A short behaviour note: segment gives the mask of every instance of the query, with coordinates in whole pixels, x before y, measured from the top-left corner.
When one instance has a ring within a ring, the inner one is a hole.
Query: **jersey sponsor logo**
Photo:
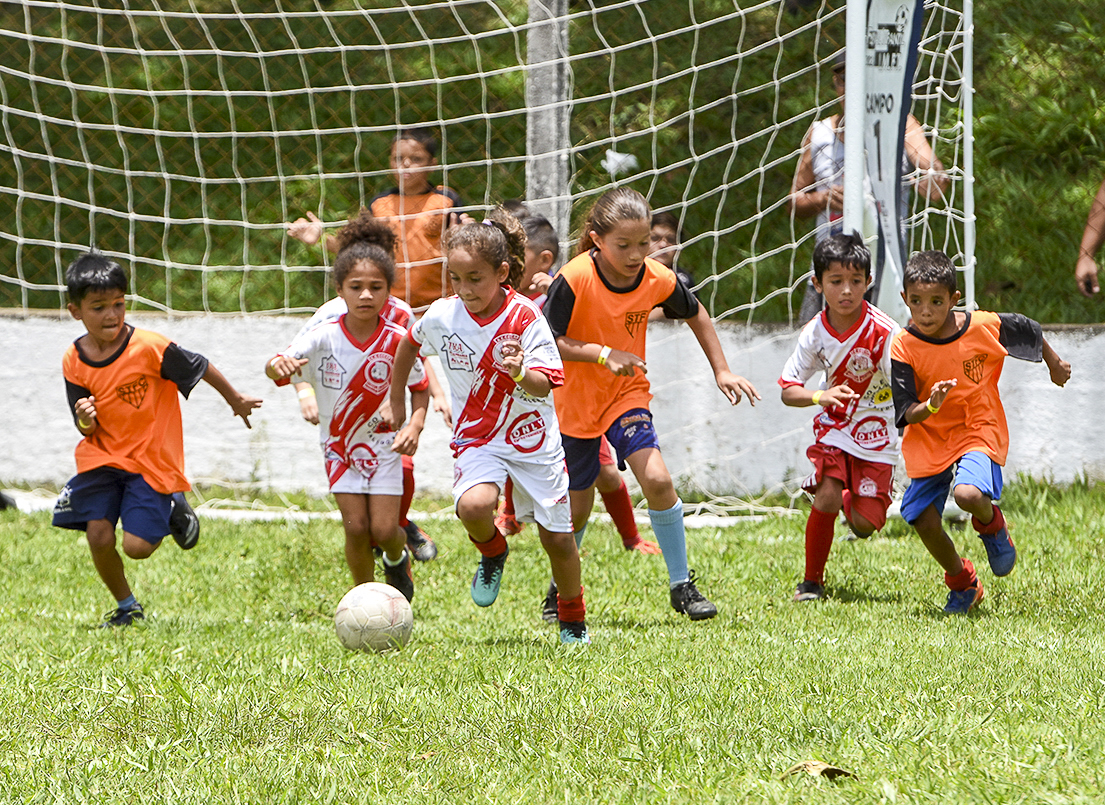
[[[886,421],[882,417],[871,416],[863,419],[856,423],[852,430],[851,435],[856,444],[862,448],[875,451],[884,449],[891,442],[890,431]]]
[[[63,488],[60,493],[53,511],[55,514],[66,513],[71,510],[71,488],[67,483]]]
[[[963,362],[963,369],[968,378],[977,383],[981,383],[983,378],[983,370],[984,364],[988,358],[988,354],[981,354]]]
[[[472,372],[474,368],[473,358],[476,352],[464,342],[459,335],[454,333],[443,337],[439,356],[444,359],[448,367],[454,370]]]
[[[389,389],[391,372],[393,363],[393,355],[386,353],[372,353],[367,357],[364,374],[364,385],[367,390],[375,394],[382,394]]]
[[[454,465],[454,487],[458,485],[461,481],[463,477],[463,471],[458,465]]]
[[[544,442],[546,433],[545,422],[538,411],[529,411],[516,418],[507,428],[506,442],[519,451],[525,453],[531,453],[539,449]]]
[[[317,371],[321,384],[327,388],[340,389],[344,386],[344,379],[346,372],[345,368],[341,365],[336,356],[331,353],[321,358]]]
[[[118,387],[117,386],[116,393],[119,398],[136,409],[140,408],[143,402],[149,387],[145,377],[141,376],[136,380]]]
[[[371,480],[379,467],[380,460],[375,451],[367,444],[362,442],[351,446],[348,455],[349,465],[365,478]]]
[[[867,391],[863,396],[863,401],[876,406],[888,403],[892,398],[892,390],[885,378],[880,375],[870,386]]]
[[[867,348],[855,347],[850,353],[844,369],[845,376],[859,383],[868,380],[875,371],[875,365],[871,353]]]
[[[641,326],[647,323],[649,311],[636,311],[625,313],[625,326],[629,334],[635,337],[638,330]]]

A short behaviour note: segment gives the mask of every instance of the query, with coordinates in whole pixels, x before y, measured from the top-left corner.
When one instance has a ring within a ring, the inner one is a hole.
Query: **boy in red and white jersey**
[[[802,487],[814,495],[805,535],[806,572],[793,597],[797,602],[824,598],[824,571],[834,535],[835,520],[842,508],[853,533],[864,539],[885,524],[895,466],[900,455],[891,384],[891,344],[899,326],[887,315],[863,299],[871,280],[871,254],[857,233],[832,235],[815,246],[813,287],[823,296],[827,306],[802,329],[796,349],[786,363],[779,381],[783,403],[792,406],[821,406],[813,422],[815,442],[806,452],[815,468]],[[804,384],[820,372],[823,376],[818,388],[811,393]]]

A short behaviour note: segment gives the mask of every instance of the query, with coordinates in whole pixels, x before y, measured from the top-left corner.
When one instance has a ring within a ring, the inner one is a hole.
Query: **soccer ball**
[[[335,628],[338,638],[347,649],[378,653],[402,648],[409,641],[413,627],[413,614],[410,604],[398,589],[382,583],[370,582],[353,587],[339,602],[335,616]]]

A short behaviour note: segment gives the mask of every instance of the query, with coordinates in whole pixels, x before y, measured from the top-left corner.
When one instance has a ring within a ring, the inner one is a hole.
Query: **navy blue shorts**
[[[626,459],[635,452],[647,448],[660,448],[650,411],[639,407],[621,414],[604,434],[617,456],[619,469],[625,471]],[[569,477],[569,490],[580,491],[589,489],[595,484],[601,468],[600,453],[602,437],[580,438],[562,435],[562,440]]]
[[[1000,501],[1003,485],[1001,467],[983,452],[970,451],[940,474],[922,478],[911,479],[910,485],[905,491],[901,504],[901,515],[909,524],[915,522],[929,505],[934,505],[941,516],[949,493],[953,485],[965,484],[974,486],[993,501]]]
[[[97,520],[108,520],[114,528],[121,518],[124,531],[156,545],[168,534],[172,500],[171,495],[157,492],[138,474],[111,467],[101,467],[77,475],[70,479],[61,492],[53,512],[53,526],[85,531],[89,522]]]

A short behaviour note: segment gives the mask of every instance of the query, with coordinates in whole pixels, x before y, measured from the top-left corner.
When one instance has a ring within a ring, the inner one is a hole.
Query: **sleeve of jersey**
[[[75,406],[78,400],[92,396],[90,390],[74,383],[67,379],[65,381],[66,393],[69,405],[69,410],[72,415],[75,426],[78,418],[75,410]]]
[[[913,368],[909,363],[892,358],[891,367],[891,385],[896,417],[895,426],[903,429],[908,423],[906,419],[906,413],[911,406],[919,402],[916,386],[916,380]]]
[[[800,335],[798,343],[794,351],[785,364],[778,382],[779,387],[802,386],[814,375],[817,370],[814,351],[812,347],[812,337],[807,326]]]
[[[691,290],[681,282],[677,280],[671,294],[660,306],[667,318],[684,320],[693,318],[698,314],[699,302]]]
[[[427,319],[430,311],[427,311],[427,315],[416,322],[408,331],[406,336],[407,340],[417,348],[420,356],[431,354],[435,354],[435,350],[426,348],[426,335],[425,330]]]
[[[1043,336],[1041,326],[1035,321],[1020,314],[1003,314],[997,314],[1000,322],[999,341],[1011,356],[1018,359],[1035,362],[1042,361]]]
[[[208,359],[199,354],[183,349],[171,341],[165,348],[161,357],[161,363],[160,376],[164,379],[174,382],[183,396],[187,399],[190,393],[205,375],[209,364]]]
[[[289,346],[279,351],[279,355],[300,359],[308,357],[316,346],[318,341],[317,328],[327,321],[322,319],[313,327],[301,329],[296,335]],[[276,386],[281,387],[300,382],[313,382],[314,378],[311,363],[301,367],[301,374],[274,380]]]
[[[524,354],[523,366],[527,369],[532,369],[547,376],[554,388],[564,385],[563,363],[548,322],[539,315],[523,332],[521,341]]]
[[[550,284],[543,310],[544,315],[547,321],[554,340],[566,334],[571,319],[575,301],[575,294],[569,283],[563,275],[557,275]]]
[[[407,385],[410,391],[422,391],[428,389],[429,385],[423,362],[417,357],[407,378]]]

